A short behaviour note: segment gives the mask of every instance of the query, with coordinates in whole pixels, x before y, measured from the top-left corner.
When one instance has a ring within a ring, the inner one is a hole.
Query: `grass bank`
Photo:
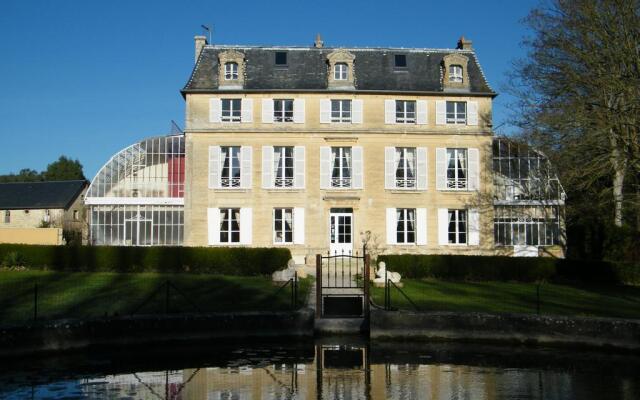
[[[170,313],[199,311],[206,312],[265,311],[291,310],[291,293],[290,286],[278,291],[278,286],[274,286],[269,277],[255,276],[236,276],[197,274],[129,273],[88,273],[33,271],[0,271],[0,325],[23,323],[33,319],[34,310],[35,287],[37,283],[38,319],[79,318],[137,314],[166,313],[168,304]],[[299,304],[305,301],[310,285],[310,280],[299,280]],[[166,282],[170,282],[168,293],[168,303]]]
[[[404,286],[401,290],[417,305],[420,310],[431,311],[480,312],[499,313],[536,313],[536,283],[484,282],[457,282],[430,280],[402,279]],[[640,287],[611,285],[612,286],[588,285],[564,285],[545,283],[540,286],[540,306],[541,314],[600,317],[627,318],[640,319]],[[392,307],[409,310],[415,309],[399,291],[392,287],[391,292]],[[379,305],[384,305],[384,288],[372,288],[372,299]]]

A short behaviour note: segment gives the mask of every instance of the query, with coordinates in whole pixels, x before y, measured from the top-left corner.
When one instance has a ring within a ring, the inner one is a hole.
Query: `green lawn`
[[[401,290],[418,306],[420,310],[504,313],[536,313],[536,284],[523,283],[487,282],[452,282],[429,280],[403,280],[404,286]],[[544,283],[540,287],[541,314],[548,314],[578,316],[592,316],[626,318],[640,318],[640,287],[626,286],[572,286]],[[391,294],[392,307],[401,309],[414,310],[413,306],[392,285]],[[372,288],[372,296],[377,305],[384,306],[384,288]]]
[[[198,274],[118,273],[77,273],[30,271],[0,271],[0,325],[19,323],[32,319],[34,314],[34,286],[38,284],[38,315],[41,319],[64,318],[76,318],[135,314],[164,313],[167,305],[166,281],[172,282],[169,294],[169,312],[216,311],[290,310],[291,292],[290,285],[279,291],[268,277],[247,277]],[[310,280],[299,280],[299,304],[305,301],[310,285]]]

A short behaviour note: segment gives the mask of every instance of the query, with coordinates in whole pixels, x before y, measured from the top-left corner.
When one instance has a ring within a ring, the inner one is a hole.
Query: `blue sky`
[[[375,46],[453,48],[461,35],[471,39],[490,84],[499,92],[514,59],[523,55],[520,43],[526,31],[520,22],[538,0],[510,0],[445,2],[428,0],[327,2],[298,0],[284,1],[145,1],[121,0],[99,1],[79,0],[55,1],[1,0],[0,10],[0,174],[15,172],[22,168],[43,169],[62,154],[81,160],[89,180],[112,154],[141,138],[168,133],[172,118],[184,127],[184,102],[179,92],[188,78],[193,65],[193,35],[202,33],[201,24],[214,25],[213,42],[225,44],[274,45],[311,45],[316,33],[321,33],[326,46]],[[501,94],[494,102],[494,125],[499,126],[507,118],[509,97]]]

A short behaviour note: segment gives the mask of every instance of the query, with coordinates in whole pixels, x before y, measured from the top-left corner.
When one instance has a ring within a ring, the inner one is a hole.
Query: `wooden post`
[[[316,257],[316,318],[321,318],[322,314],[322,258],[322,254],[317,254]]]

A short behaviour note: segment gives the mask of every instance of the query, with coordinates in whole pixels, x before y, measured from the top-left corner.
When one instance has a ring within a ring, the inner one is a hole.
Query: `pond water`
[[[222,344],[165,345],[147,349],[102,349],[49,358],[0,360],[0,399],[164,399],[168,400],[317,399],[579,399],[640,399],[640,357],[626,354],[517,347],[482,346],[469,344],[381,343],[339,339],[327,339],[313,342]]]

